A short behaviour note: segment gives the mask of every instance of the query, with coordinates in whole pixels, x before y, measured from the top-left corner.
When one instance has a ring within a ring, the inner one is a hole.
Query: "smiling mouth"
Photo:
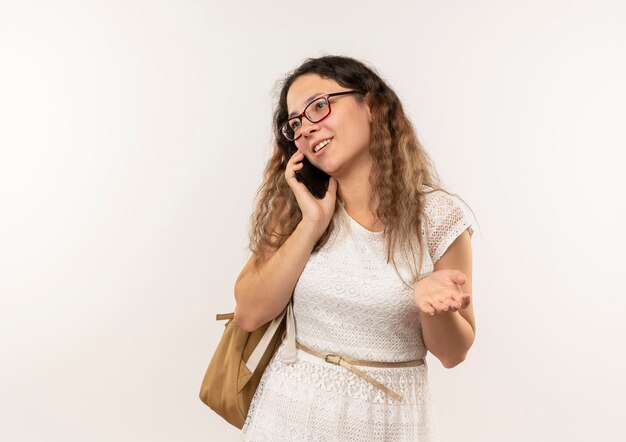
[[[314,149],[314,153],[316,153],[316,154],[326,147],[331,141],[331,139],[327,139],[319,143]]]

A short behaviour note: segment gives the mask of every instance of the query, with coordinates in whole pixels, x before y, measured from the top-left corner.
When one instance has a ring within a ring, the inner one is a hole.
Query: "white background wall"
[[[429,355],[431,381],[443,441],[618,441],[626,437],[622,424],[626,291],[624,287],[624,177],[626,102],[626,4],[622,1],[367,1],[265,2],[108,0],[98,1],[1,1],[0,7],[0,439],[8,441],[235,441],[239,433],[199,402],[198,387],[222,329],[213,314],[233,310],[233,283],[248,256],[246,234],[252,203],[269,150],[273,87],[284,74],[310,56],[339,53],[371,62],[398,92],[448,188],[460,194],[473,208],[482,227],[474,237],[474,298],[478,334],[467,361],[450,371]]]

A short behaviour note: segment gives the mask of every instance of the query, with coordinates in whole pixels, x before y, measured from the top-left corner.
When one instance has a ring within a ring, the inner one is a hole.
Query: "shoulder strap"
[[[283,356],[283,362],[288,364],[292,364],[296,362],[297,358],[296,345],[296,338],[295,321],[292,304],[292,299],[287,306],[286,311],[286,345]]]
[[[291,357],[291,362],[289,363],[295,362],[295,355],[296,351],[295,346],[295,322],[292,307],[292,302],[290,299],[290,302],[280,315],[271,322],[258,344],[246,362],[247,367],[251,373],[254,373],[261,359],[265,353],[272,339],[276,333],[283,319],[287,316],[287,341],[286,356],[288,353]],[[294,345],[290,345],[292,340]]]

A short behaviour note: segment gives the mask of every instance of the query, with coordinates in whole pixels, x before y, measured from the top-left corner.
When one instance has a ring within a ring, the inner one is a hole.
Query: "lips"
[[[321,142],[316,144],[313,148],[313,154],[316,156],[320,156],[332,141],[332,137],[328,139],[322,140]],[[320,147],[319,150],[315,151],[316,148],[321,145],[321,149]]]

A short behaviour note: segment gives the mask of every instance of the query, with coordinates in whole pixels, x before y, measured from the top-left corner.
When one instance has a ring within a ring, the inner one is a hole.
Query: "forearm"
[[[433,355],[439,359],[446,368],[451,368],[457,365],[464,360],[468,352],[474,341],[475,333],[469,322],[457,311],[440,314],[430,315],[420,311],[420,316],[422,328],[423,339],[427,348]]]
[[[258,269],[254,267],[238,279],[235,285],[235,294],[236,302],[235,317],[237,322],[246,329],[252,330],[278,316],[291,297],[293,290],[320,235],[310,226],[300,223],[291,235],[273,255]]]

